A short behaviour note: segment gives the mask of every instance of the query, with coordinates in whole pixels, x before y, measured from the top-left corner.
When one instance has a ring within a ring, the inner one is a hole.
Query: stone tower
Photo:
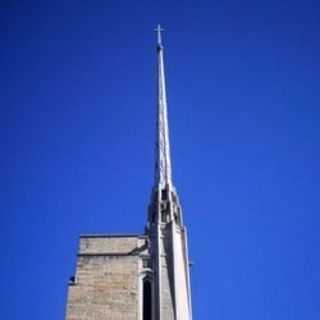
[[[178,195],[172,181],[167,105],[164,64],[163,49],[161,37],[162,28],[157,26],[157,64],[158,68],[157,81],[157,126],[155,172],[155,179],[148,212],[148,219],[144,234],[138,235],[80,235],[80,243],[75,277],[70,280],[68,290],[68,299],[66,313],[66,320],[192,320],[189,265],[186,229],[183,224],[182,213]]]

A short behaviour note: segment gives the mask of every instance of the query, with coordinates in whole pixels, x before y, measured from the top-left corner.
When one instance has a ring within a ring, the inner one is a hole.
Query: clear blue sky
[[[74,273],[79,233],[141,233],[145,224],[153,177],[155,118],[155,24],[160,23],[167,29],[164,35],[174,179],[183,203],[185,220],[189,231],[190,252],[194,265],[192,271],[194,320],[320,320],[319,196],[320,80],[320,6],[319,1],[247,1],[28,1],[1,1],[0,119],[1,169],[0,274],[1,291],[0,307],[2,319],[58,320],[64,317],[68,277]]]

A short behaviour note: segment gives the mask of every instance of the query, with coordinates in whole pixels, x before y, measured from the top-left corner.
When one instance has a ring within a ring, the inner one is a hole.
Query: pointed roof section
[[[162,39],[162,32],[163,30],[159,24],[155,30],[157,33],[157,66],[158,70],[157,79],[157,107],[158,105],[157,114],[157,128],[156,151],[155,183],[155,187],[161,189],[168,185],[172,185],[171,159],[170,154],[169,132],[167,107],[166,86],[165,80],[164,59]]]

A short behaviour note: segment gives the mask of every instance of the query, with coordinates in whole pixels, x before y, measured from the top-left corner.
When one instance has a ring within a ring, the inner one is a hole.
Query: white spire
[[[166,90],[164,66],[163,47],[161,34],[162,30],[159,24],[156,29],[157,35],[157,66],[158,70],[157,79],[157,104],[158,108],[157,115],[156,162],[155,173],[155,184],[152,193],[147,230],[150,236],[150,254],[153,259],[152,266],[154,286],[154,308],[155,320],[192,320],[190,283],[189,274],[189,260],[188,255],[186,229],[183,224],[182,217],[182,210],[180,204],[178,195],[173,185],[172,180],[169,135]]]
[[[168,123],[167,104],[166,89],[165,78],[164,65],[163,48],[161,34],[163,30],[159,24],[155,30],[157,33],[157,48],[158,70],[158,75],[157,102],[158,106],[157,125],[156,155],[155,182],[155,187],[159,186],[162,188],[166,185],[172,185],[171,162],[170,153],[169,132]]]

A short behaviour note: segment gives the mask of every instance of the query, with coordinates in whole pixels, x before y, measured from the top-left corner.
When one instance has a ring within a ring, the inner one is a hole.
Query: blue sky
[[[320,10],[318,1],[135,1],[8,1],[1,4],[0,117],[1,166],[0,267],[1,297],[0,301],[1,319],[57,320],[64,317],[68,277],[74,273],[79,233],[141,233],[144,227],[153,178],[156,103],[155,25],[161,23],[166,30],[164,36],[174,180],[183,203],[185,220],[189,233],[190,254],[193,261],[192,280],[194,319],[245,320],[320,319],[319,201],[320,73],[319,55]]]

